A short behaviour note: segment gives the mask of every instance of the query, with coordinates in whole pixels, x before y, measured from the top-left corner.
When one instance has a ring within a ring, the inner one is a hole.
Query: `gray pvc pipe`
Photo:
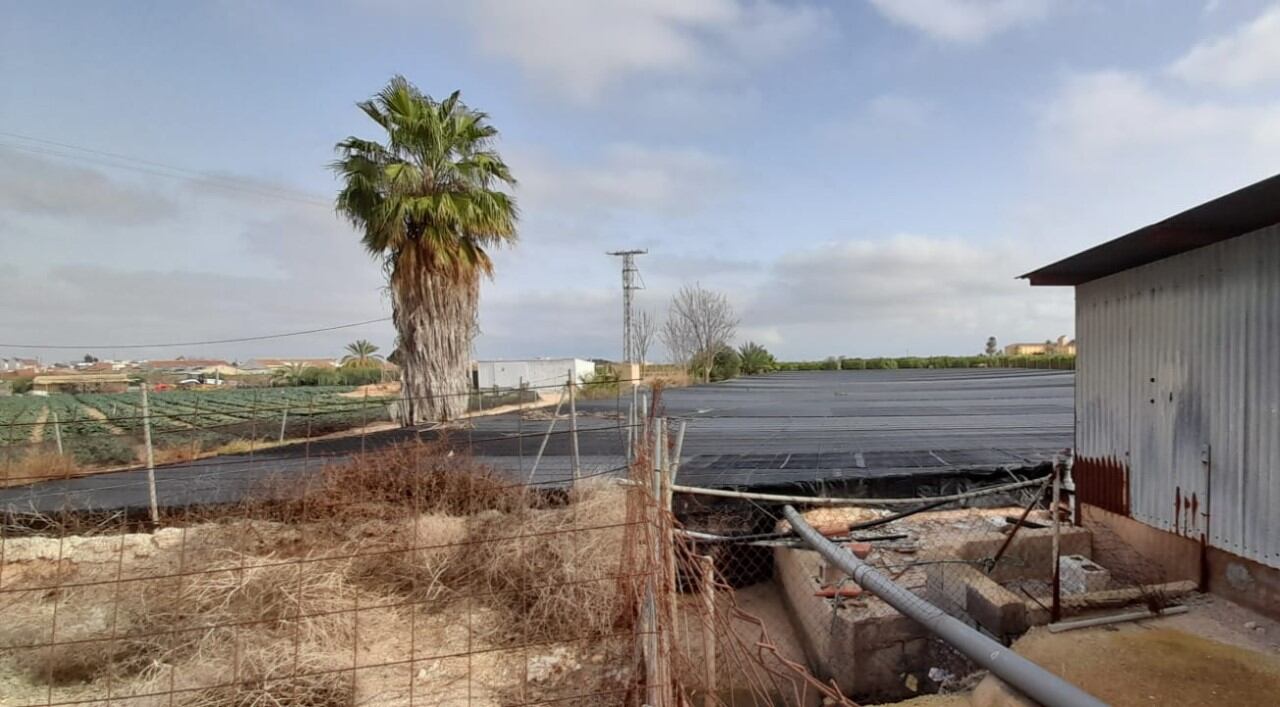
[[[807,544],[835,566],[848,573],[859,586],[875,595],[903,614],[916,621],[960,652],[1028,697],[1048,707],[1101,707],[1105,704],[1077,687],[1014,652],[895,583],[853,555],[829,541],[808,524],[794,508],[788,505],[782,510],[793,529]]]

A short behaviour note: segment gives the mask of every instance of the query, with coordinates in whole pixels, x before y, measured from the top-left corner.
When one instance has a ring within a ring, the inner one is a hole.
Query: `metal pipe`
[[[860,586],[880,598],[898,611],[912,619],[978,664],[1030,698],[1048,707],[1103,707],[1104,703],[946,613],[890,580],[853,555],[830,542],[808,524],[794,508],[788,505],[782,511],[798,535],[829,562],[847,573]]]
[[[978,489],[971,491],[944,496],[925,498],[839,498],[761,493],[679,485],[672,486],[674,492],[729,498],[735,498],[782,503],[797,503],[816,506],[869,505],[914,505],[934,501],[958,501],[1032,486],[1045,483],[1043,477],[1023,481]]]
[[[1157,612],[1145,609],[1117,614],[1098,616],[1069,621],[1049,623],[1046,628],[1053,633],[1057,633],[1085,628],[1108,625],[1124,622],[1135,621],[1181,614],[1189,612],[1189,607],[1180,605],[1165,608]]]

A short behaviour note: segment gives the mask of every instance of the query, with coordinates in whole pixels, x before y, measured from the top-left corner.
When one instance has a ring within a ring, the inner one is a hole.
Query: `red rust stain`
[[[1128,470],[1126,465],[1112,458],[1077,457],[1072,472],[1079,501],[1125,516],[1129,516]]]
[[[1193,492],[1190,503],[1189,517],[1192,528],[1198,528],[1199,507],[1198,496]]]
[[[1181,533],[1181,522],[1180,518],[1181,508],[1181,490],[1179,485],[1175,489],[1174,509],[1175,513],[1173,527],[1175,533]]]

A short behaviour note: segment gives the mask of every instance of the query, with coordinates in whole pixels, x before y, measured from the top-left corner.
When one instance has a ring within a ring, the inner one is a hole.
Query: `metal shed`
[[[1073,285],[1076,289],[1077,372],[1076,377],[1076,482],[1079,500],[1274,568],[1280,568],[1280,362],[1280,174],[1024,276],[1034,285]]]

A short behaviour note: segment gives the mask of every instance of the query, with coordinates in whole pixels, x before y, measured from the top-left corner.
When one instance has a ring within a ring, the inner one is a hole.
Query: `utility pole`
[[[637,284],[638,269],[635,264],[635,256],[647,254],[647,250],[636,250],[614,251],[606,254],[613,256],[622,257],[623,310],[623,342],[622,359],[624,363],[634,362],[635,356],[632,334],[632,291],[644,288],[642,284]]]

